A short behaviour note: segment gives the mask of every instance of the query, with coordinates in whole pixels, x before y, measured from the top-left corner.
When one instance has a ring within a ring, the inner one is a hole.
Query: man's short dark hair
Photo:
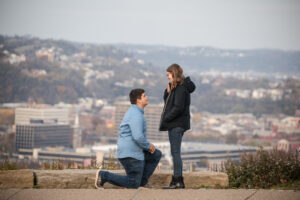
[[[145,90],[140,88],[135,89],[131,90],[131,91],[129,95],[131,104],[136,104],[138,98],[139,100],[144,92],[145,94]]]

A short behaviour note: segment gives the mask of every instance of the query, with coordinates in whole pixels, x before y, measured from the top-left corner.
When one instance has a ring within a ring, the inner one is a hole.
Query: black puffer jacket
[[[190,93],[191,93],[196,89],[195,84],[191,81],[189,77],[185,77],[183,85],[179,85],[168,94],[166,89],[164,93],[164,98],[165,104],[163,112],[161,116],[160,126],[159,130],[162,131],[166,131],[176,127],[181,127],[185,129],[186,130],[190,129],[190,108],[189,110],[191,100],[190,99]]]

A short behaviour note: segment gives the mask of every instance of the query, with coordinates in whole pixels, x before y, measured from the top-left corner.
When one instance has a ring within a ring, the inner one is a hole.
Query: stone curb
[[[33,188],[34,186],[34,179],[33,170],[9,170],[7,171],[0,171],[0,187],[1,189],[12,188]]]
[[[94,185],[96,170],[86,170],[82,169],[78,170],[76,169],[68,170],[18,170],[0,171],[0,189],[11,188],[29,188],[54,189],[90,189],[95,188]],[[211,172],[207,171],[205,172],[198,172],[184,173],[184,180],[186,188],[193,189],[197,189],[205,187],[216,188],[224,188],[228,187],[228,178],[227,174],[223,173]],[[162,172],[160,171],[153,174],[149,180],[149,184],[153,185],[156,188],[161,188],[161,187],[169,184],[172,176],[169,172]],[[104,188],[121,188],[116,186],[106,183]],[[125,172],[121,170],[113,170],[112,173],[125,174]]]

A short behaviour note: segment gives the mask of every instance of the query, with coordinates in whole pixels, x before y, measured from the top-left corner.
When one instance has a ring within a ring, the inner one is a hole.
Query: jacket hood
[[[195,88],[196,88],[195,84],[191,81],[189,76],[185,78],[184,81],[183,85],[188,91],[190,93],[194,92]]]

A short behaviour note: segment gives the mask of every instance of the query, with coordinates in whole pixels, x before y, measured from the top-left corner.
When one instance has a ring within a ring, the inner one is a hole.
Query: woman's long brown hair
[[[173,82],[171,84],[171,90],[177,87],[178,83],[180,85],[182,85],[184,81],[184,77],[182,68],[177,64],[173,64],[169,66],[166,71],[172,74],[173,80]]]

